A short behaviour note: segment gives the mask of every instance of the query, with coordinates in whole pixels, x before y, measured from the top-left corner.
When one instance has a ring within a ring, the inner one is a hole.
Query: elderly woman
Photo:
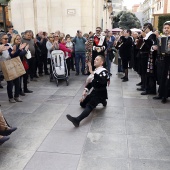
[[[51,58],[51,52],[54,50],[58,50],[59,49],[59,45],[57,40],[56,42],[54,39],[54,34],[50,33],[52,34],[49,34],[47,44],[46,42],[46,46],[48,51],[48,56],[47,54],[48,61],[50,64],[50,78],[52,81],[52,73]]]
[[[1,33],[0,36],[0,41],[2,45],[1,44],[0,51],[0,61],[10,60],[8,59],[10,59],[18,56],[13,49],[11,45],[12,44],[7,43],[8,41],[8,37],[6,33]],[[10,104],[11,103],[21,102],[23,101],[19,98],[20,88],[19,90],[20,86],[20,79],[19,77],[15,79],[10,81],[7,81],[7,92]],[[13,86],[15,86],[15,92],[13,96],[13,93]],[[20,45],[20,50],[21,50],[25,47],[21,46]]]

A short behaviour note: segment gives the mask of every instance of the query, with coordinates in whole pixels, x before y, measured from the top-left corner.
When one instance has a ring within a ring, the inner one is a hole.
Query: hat
[[[0,41],[1,41],[3,36],[7,34],[4,32],[0,32]]]
[[[170,21],[166,21],[163,25],[169,25],[170,27]]]

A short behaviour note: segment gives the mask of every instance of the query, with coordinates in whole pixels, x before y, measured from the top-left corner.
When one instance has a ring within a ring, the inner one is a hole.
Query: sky
[[[128,9],[132,9],[131,8],[134,4],[138,4],[143,2],[145,0],[124,0],[124,3],[123,3],[125,7],[126,5]]]

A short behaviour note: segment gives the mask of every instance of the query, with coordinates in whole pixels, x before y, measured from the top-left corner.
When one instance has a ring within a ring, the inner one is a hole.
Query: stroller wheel
[[[58,79],[55,79],[57,87],[58,87]]]

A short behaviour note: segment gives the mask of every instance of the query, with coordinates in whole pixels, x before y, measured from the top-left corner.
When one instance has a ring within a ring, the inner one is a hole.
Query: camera
[[[46,32],[43,32],[44,37],[46,34]]]
[[[80,32],[78,29],[77,31],[78,35]]]

